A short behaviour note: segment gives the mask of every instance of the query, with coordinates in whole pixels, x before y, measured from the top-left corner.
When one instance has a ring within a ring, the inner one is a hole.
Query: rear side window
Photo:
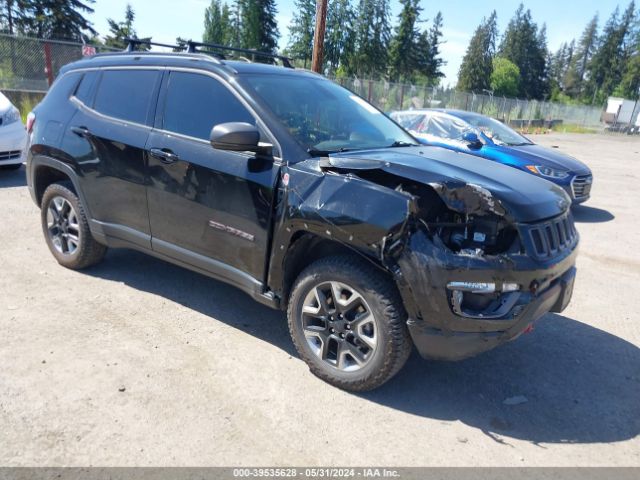
[[[179,72],[172,72],[168,81],[163,120],[163,129],[177,133],[201,139],[208,140],[213,126],[228,122],[246,122],[256,125],[255,119],[243,105],[227,88],[214,78],[199,74]]]
[[[103,72],[97,91],[93,108],[103,114],[123,120],[146,125],[156,88],[156,85],[160,75],[159,71],[133,70],[108,70]]]
[[[75,93],[75,97],[79,100],[86,105],[90,105],[90,100],[92,96],[94,86],[99,73],[96,71],[90,71],[85,73]]]
[[[81,76],[81,72],[72,72],[66,74],[61,77],[58,77],[47,94],[45,100],[45,102],[53,109],[61,108],[69,99],[76,87]]]

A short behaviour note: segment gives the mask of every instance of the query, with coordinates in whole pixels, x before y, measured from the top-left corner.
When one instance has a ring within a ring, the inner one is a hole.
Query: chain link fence
[[[602,118],[603,110],[599,107],[561,104],[550,102],[499,97],[484,93],[480,94],[431,87],[354,78],[333,79],[386,112],[403,109],[433,107],[458,109],[472,111],[496,118],[517,128],[552,128],[557,125],[574,126],[603,130]],[[65,41],[39,39],[0,34],[0,90],[19,103],[37,103],[53,81],[62,66],[88,55],[116,50],[108,47],[86,45]]]
[[[500,120],[517,128],[551,128],[561,124],[602,130],[602,108],[594,106],[570,105],[551,102],[502,97],[486,93],[478,94],[434,87],[352,78],[341,78],[334,80],[366,99],[385,112],[397,110],[424,108],[444,108],[465,110],[480,113]]]
[[[45,92],[56,77],[61,67],[68,63],[78,60],[87,55],[115,50],[107,47],[99,47],[66,41],[39,39],[0,34],[0,89],[27,92]]]

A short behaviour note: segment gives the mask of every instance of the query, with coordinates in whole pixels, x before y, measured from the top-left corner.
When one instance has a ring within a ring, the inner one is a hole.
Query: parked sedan
[[[0,91],[0,168],[7,169],[15,169],[19,168],[23,162],[23,151],[26,144],[27,136],[25,128],[21,120],[20,112]]]
[[[580,161],[556,150],[537,145],[499,121],[476,113],[445,109],[423,109],[393,112],[390,116],[418,139],[421,143],[439,146],[449,149],[471,154],[517,168],[524,171],[546,179],[562,187],[571,197],[573,204],[579,204],[589,199],[593,179],[591,170]]]

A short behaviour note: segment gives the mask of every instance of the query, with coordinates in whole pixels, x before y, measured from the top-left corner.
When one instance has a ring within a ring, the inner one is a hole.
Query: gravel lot
[[[261,306],[236,289],[133,251],[111,250],[102,264],[81,274],[58,266],[42,239],[38,212],[25,187],[24,170],[0,173],[0,465],[101,466],[371,465],[598,466],[640,466],[640,257],[637,243],[640,239],[640,138],[556,134],[535,137],[540,144],[554,145],[590,164],[596,178],[591,201],[574,211],[582,239],[578,278],[572,304],[562,315],[548,314],[533,332],[493,352],[458,363],[424,362],[414,353],[402,373],[378,391],[357,395],[336,390],[312,376],[292,348],[283,314]],[[504,400],[523,395],[527,402],[509,406]]]

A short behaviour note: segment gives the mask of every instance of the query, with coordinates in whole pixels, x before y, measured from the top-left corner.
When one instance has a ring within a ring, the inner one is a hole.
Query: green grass
[[[556,125],[552,128],[552,131],[562,133],[575,133],[584,134],[593,133],[597,133],[597,129],[583,126],[574,124],[562,124]]]
[[[26,120],[27,116],[39,102],[40,100],[35,98],[31,96],[25,96],[20,100],[16,106],[19,110],[21,115],[23,124],[26,124]]]

